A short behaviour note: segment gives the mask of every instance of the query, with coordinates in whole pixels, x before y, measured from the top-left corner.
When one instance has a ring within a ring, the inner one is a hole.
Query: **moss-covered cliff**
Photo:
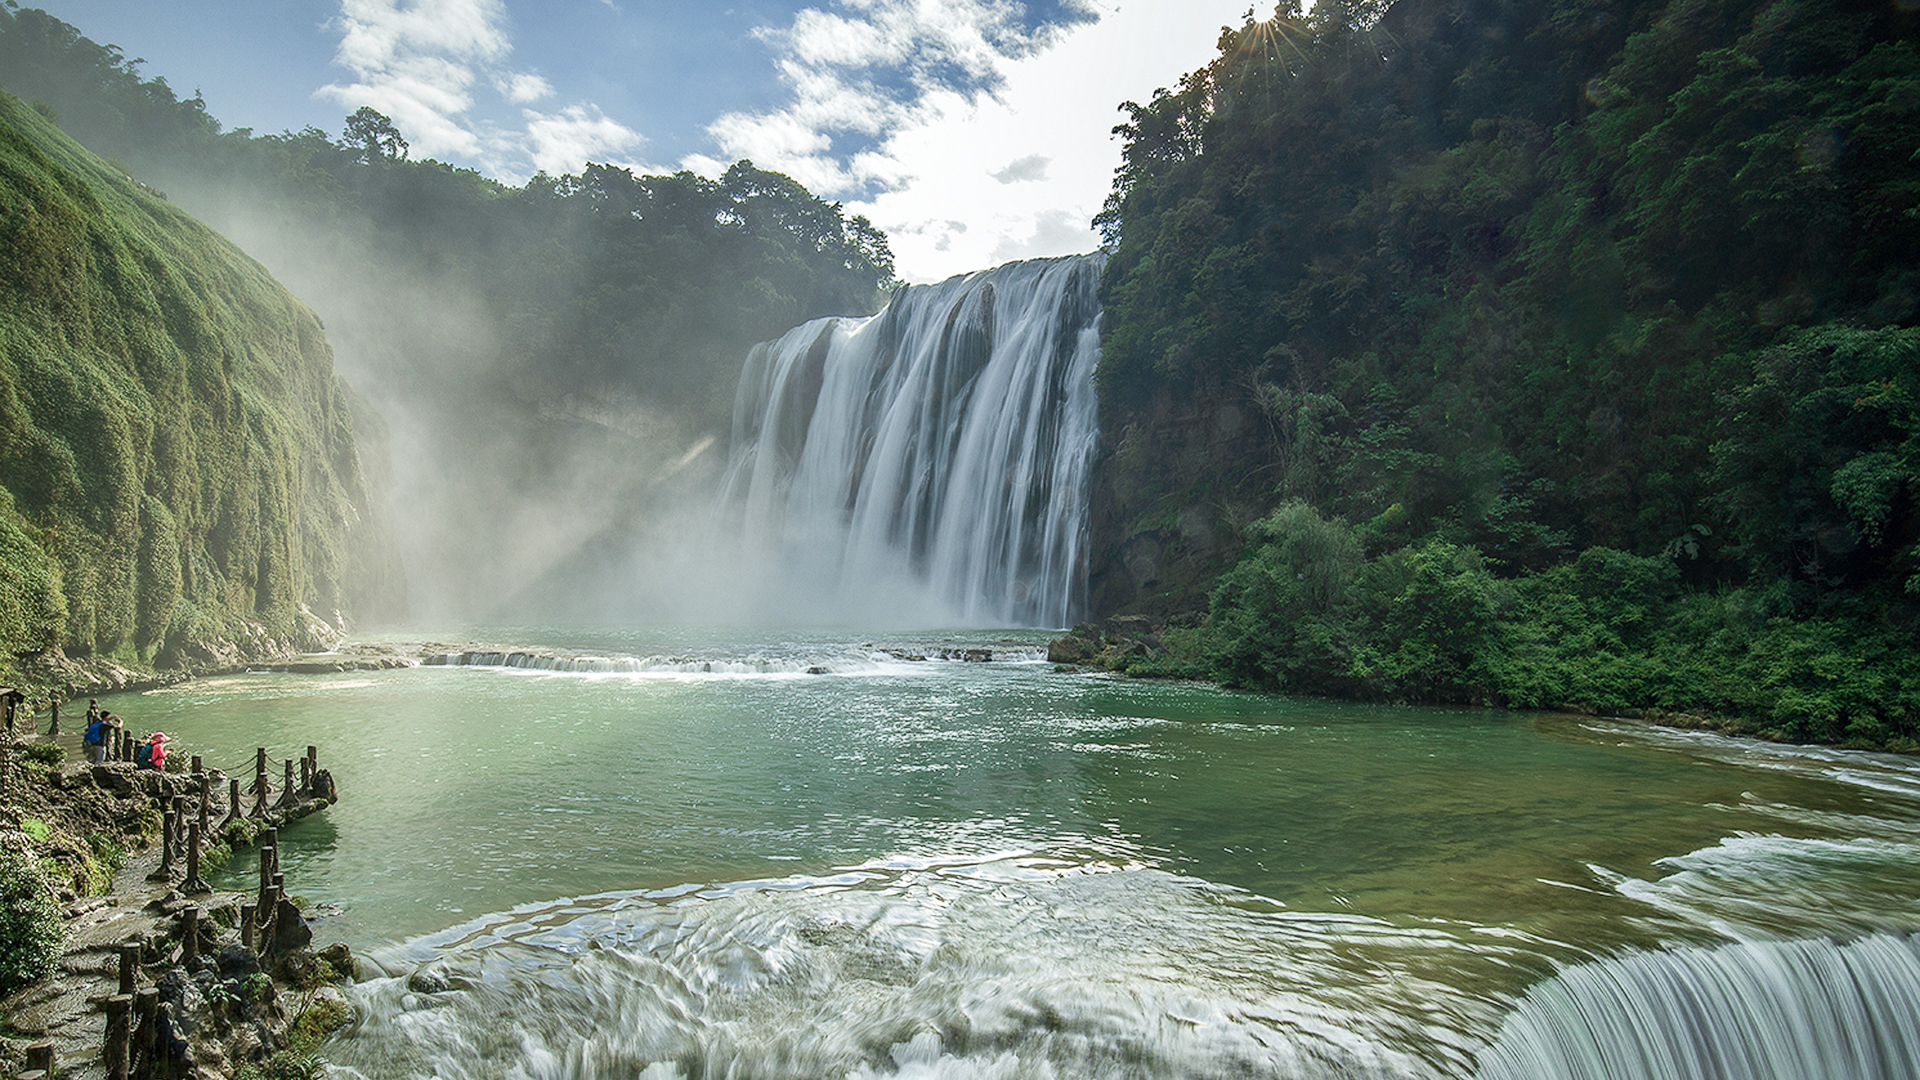
[[[26,654],[53,648],[145,666],[169,667],[270,653],[311,642],[392,587],[397,572],[380,539],[356,444],[352,393],[337,376],[319,319],[236,247],[65,136],[46,116],[0,92],[0,669]]]

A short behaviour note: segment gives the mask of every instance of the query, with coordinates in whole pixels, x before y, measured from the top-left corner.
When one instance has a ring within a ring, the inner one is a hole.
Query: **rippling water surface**
[[[1914,1076],[1919,1064],[1920,968],[1920,768],[1901,758],[1769,746],[1610,721],[1465,710],[1360,707],[1053,671],[1041,635],[714,636],[521,629],[488,632],[520,666],[435,666],[319,677],[261,672],[113,701],[137,728],[164,728],[213,764],[250,771],[255,745],[282,759],[317,743],[343,801],[282,836],[288,886],[328,911],[319,934],[348,941],[386,976],[361,981],[357,1024],[325,1049],[339,1072],[370,1077],[1013,1076],[1678,1076],[1790,1076],[1813,1060],[1832,1076]]]

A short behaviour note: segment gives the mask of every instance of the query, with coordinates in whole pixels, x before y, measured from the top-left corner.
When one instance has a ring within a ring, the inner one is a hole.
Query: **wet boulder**
[[[1051,641],[1048,647],[1048,661],[1060,664],[1086,664],[1096,656],[1099,648],[1097,641],[1081,636],[1077,631]]]

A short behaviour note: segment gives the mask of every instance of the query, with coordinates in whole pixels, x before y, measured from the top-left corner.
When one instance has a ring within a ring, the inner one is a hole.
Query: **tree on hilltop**
[[[397,129],[390,118],[369,106],[362,106],[346,119],[340,146],[344,149],[357,151],[361,160],[370,165],[382,161],[404,161],[408,158],[409,145]]]

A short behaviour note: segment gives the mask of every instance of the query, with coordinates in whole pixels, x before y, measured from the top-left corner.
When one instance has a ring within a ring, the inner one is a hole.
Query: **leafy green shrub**
[[[95,831],[86,836],[89,852],[76,878],[79,891],[85,895],[103,895],[111,889],[113,875],[125,865],[126,857],[124,850],[106,833]]]
[[[159,810],[151,805],[147,805],[140,811],[137,823],[139,836],[149,841],[159,838],[163,830],[163,816]]]
[[[1360,574],[1358,602],[1365,635],[1353,651],[1349,672],[1375,696],[1431,701],[1473,700],[1488,695],[1492,656],[1503,648],[1505,589],[1486,568],[1477,550],[1438,539],[1430,539],[1371,561]]]
[[[65,924],[47,886],[42,870],[33,860],[12,852],[0,853],[0,998],[5,996],[51,973],[58,961],[65,934]]]
[[[1357,531],[1342,520],[1325,518],[1302,501],[1293,499],[1247,530],[1252,548],[1217,584],[1207,625],[1193,639],[1168,641],[1176,657],[1195,647],[1208,655],[1218,677],[1226,684],[1388,699],[1477,700],[1488,696],[1505,630],[1500,616],[1510,601],[1507,585],[1494,579],[1476,550],[1433,538],[1367,561]]]
[[[1205,632],[1192,642],[1169,640],[1175,656],[1188,644],[1211,651],[1216,674],[1229,685],[1300,689],[1311,692],[1325,690],[1346,668],[1352,633],[1352,588],[1363,557],[1359,541],[1346,521],[1325,518],[1301,500],[1291,500],[1249,528],[1250,554],[1219,579],[1211,598],[1212,612]]]
[[[235,851],[253,844],[259,832],[259,826],[245,818],[236,818],[216,835],[214,842],[203,854],[203,863],[210,868],[220,867],[230,861]]]
[[[66,757],[66,750],[56,742],[26,742],[21,748],[26,761],[47,765],[58,765],[64,762]]]
[[[252,845],[259,833],[259,825],[241,816],[228,824],[221,835],[224,841],[230,846],[236,849]]]
[[[236,1080],[319,1080],[326,1075],[325,1067],[319,1058],[311,1054],[288,1050],[277,1052],[260,1062],[247,1065],[236,1074]]]
[[[46,821],[36,818],[23,818],[21,822],[21,829],[30,839],[37,843],[44,843],[50,834],[50,829]]]
[[[272,988],[272,977],[264,972],[254,972],[249,974],[241,981],[240,996],[241,1000],[249,1004],[261,1000],[269,994]]]
[[[107,833],[100,831],[92,831],[87,834],[85,838],[94,857],[115,872],[124,867],[126,860],[126,854],[123,848]]]
[[[311,1051],[330,1033],[346,1025],[351,1019],[353,1014],[351,1006],[341,1000],[317,1000],[300,1013],[293,1026],[289,1036],[290,1049],[297,1052]]]
[[[1502,704],[1512,707],[1651,712],[1678,719],[1710,718],[1716,726],[1771,738],[1910,752],[1920,751],[1920,660],[1905,629],[1841,609],[1833,617],[1793,619],[1788,583],[1707,592],[1683,589],[1673,560],[1593,546],[1569,562],[1509,581],[1494,578],[1473,548],[1432,538],[1364,560],[1350,527],[1295,501],[1249,529],[1249,554],[1219,579],[1207,623],[1197,631],[1167,631],[1169,655],[1129,665],[1128,674],[1187,675],[1206,671],[1230,685],[1377,699]]]

